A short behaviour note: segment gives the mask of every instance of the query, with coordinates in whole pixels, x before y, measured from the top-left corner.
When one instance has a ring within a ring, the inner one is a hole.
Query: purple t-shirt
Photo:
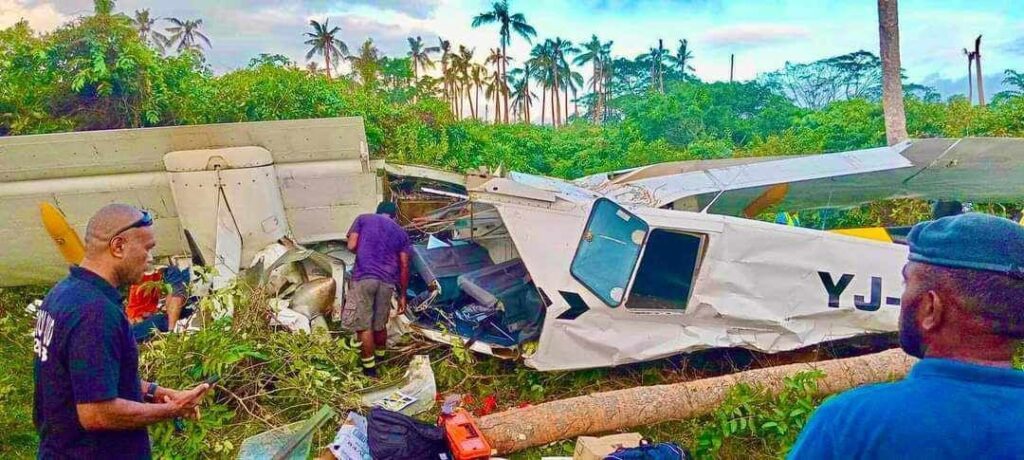
[[[76,404],[97,402],[118,398],[141,402],[142,393],[138,370],[138,349],[122,305],[120,293],[101,277],[86,269],[72,266],[69,276],[57,284],[46,297],[38,313],[34,334],[35,344],[35,390],[34,421],[40,436],[38,459],[63,458],[148,459],[151,455],[147,429],[85,431],[78,420]]]
[[[358,239],[356,253],[356,259],[352,274],[354,280],[375,279],[397,285],[399,280],[399,252],[411,253],[410,242],[408,235],[392,218],[383,214],[364,214],[357,217],[348,233],[358,233]]]

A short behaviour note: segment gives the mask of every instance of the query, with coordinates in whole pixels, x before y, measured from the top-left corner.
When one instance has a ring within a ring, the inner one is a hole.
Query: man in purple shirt
[[[38,459],[82,458],[127,459],[147,459],[152,456],[146,426],[165,420],[196,415],[197,405],[210,385],[202,384],[188,391],[176,391],[140,380],[138,373],[138,350],[117,288],[138,282],[152,258],[150,253],[155,245],[152,216],[128,205],[112,204],[102,208],[90,219],[86,232],[86,255],[80,266],[71,267],[69,276],[56,285],[45,298],[38,313],[34,332],[35,382],[34,421],[40,436]]]
[[[352,281],[347,292],[346,304],[342,314],[342,324],[345,329],[355,332],[361,344],[361,360],[363,371],[367,376],[373,377],[377,375],[376,358],[383,356],[387,337],[386,326],[389,319],[391,301],[398,286],[398,314],[404,314],[406,306],[405,294],[408,288],[410,243],[408,235],[394,220],[398,209],[394,203],[383,202],[378,205],[376,214],[365,214],[358,216],[348,233],[348,248],[357,255],[352,274]]]

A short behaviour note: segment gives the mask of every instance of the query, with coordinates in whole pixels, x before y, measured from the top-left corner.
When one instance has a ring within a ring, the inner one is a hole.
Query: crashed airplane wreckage
[[[356,215],[373,210],[378,199],[398,201],[400,221],[417,240],[412,256],[414,276],[409,311],[397,320],[426,337],[502,357],[523,357],[527,365],[542,370],[590,368],[644,361],[713,347],[739,347],[772,353],[860,335],[896,331],[906,247],[867,231],[874,239],[774,224],[749,219],[773,205],[788,210],[850,206],[893,196],[996,201],[1024,196],[1024,164],[1016,159],[1024,148],[1022,139],[925,139],[876,149],[800,157],[727,159],[662,164],[568,181],[513,172],[457,174],[369,159],[361,119],[343,118],[160,128],[0,138],[0,210],[9,218],[0,229],[10,248],[0,259],[0,286],[53,281],[63,273],[62,261],[40,228],[36,207],[41,201],[55,204],[80,232],[91,212],[116,200],[147,208],[156,215],[157,257],[177,257],[197,251],[218,267],[222,282],[255,263],[274,265],[266,249],[286,237],[326,255],[318,279],[329,278],[336,290],[331,302],[337,309],[344,295],[344,261],[352,262],[339,243]]]

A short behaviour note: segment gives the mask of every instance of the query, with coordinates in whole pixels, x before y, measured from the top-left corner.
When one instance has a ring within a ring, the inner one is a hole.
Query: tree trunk
[[[508,111],[509,107],[507,86],[505,82],[507,81],[507,56],[505,40],[502,40],[502,50],[501,73],[501,85],[499,89],[503,95],[504,109],[504,122],[508,124],[509,118]]]
[[[564,102],[563,113],[564,111],[563,125],[567,122],[569,115],[569,103],[568,96],[569,92],[568,85],[569,81],[570,80],[566,79],[567,84],[563,96]]]
[[[545,123],[546,97],[547,93],[546,89],[542,87],[542,106],[541,110],[542,116],[541,125],[543,126]]]
[[[325,53],[326,72],[328,80],[332,80],[331,74],[330,55],[329,53]]]
[[[525,80],[525,90],[526,94],[524,103],[525,107],[525,121],[528,126],[532,124],[530,117],[530,105],[532,105],[532,99],[530,95],[529,84],[529,73],[524,76]]]
[[[476,119],[476,115],[477,111],[476,107],[474,106],[474,102],[472,96],[472,85],[467,83],[466,90],[466,98],[470,106],[470,112],[473,119]]]
[[[973,98],[973,58],[971,54],[968,54],[968,72],[967,72],[969,88],[969,92],[968,97],[969,105],[972,104]]]
[[[870,355],[829,361],[794,364],[759,369],[706,379],[667,385],[641,387],[600,393],[549,402],[490,415],[477,419],[477,424],[484,436],[501,455],[578,436],[612,432],[668,421],[685,419],[706,414],[720,406],[731,388],[740,383],[760,386],[772,394],[777,394],[784,388],[783,379],[804,371],[821,370],[826,374],[818,383],[818,395],[825,395],[847,390],[862,385],[902,378],[916,361],[900,350],[896,349]]]
[[[880,42],[880,53],[883,70],[883,107],[888,145],[893,145],[908,139],[901,76],[900,49],[898,15],[898,0],[878,0],[878,7]]]
[[[981,61],[980,45],[981,43],[981,36],[979,35],[976,40],[975,45],[975,55],[976,75],[976,79],[978,91],[978,100],[979,106],[983,107],[986,106],[983,83],[983,77]]]
[[[734,80],[734,69],[735,55],[731,53],[730,60],[730,82],[731,84]],[[684,66],[684,70],[685,72],[685,68]]]
[[[479,121],[479,113],[480,104],[479,100],[480,90],[480,85],[477,85],[476,90],[476,111],[474,114],[475,118]]]
[[[557,63],[553,68],[552,100],[552,116],[553,122],[556,127],[561,124],[561,100],[559,96],[560,91],[559,84],[559,76],[557,67]]]
[[[419,80],[418,77],[418,65],[413,57],[412,63],[412,67],[414,75],[413,78],[414,85],[410,85],[414,88],[412,100],[414,104],[416,103],[418,98],[416,88]]]

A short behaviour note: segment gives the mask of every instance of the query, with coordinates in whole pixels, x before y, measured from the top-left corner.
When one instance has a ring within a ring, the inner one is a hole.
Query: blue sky
[[[783,66],[787,61],[804,62],[861,49],[878,52],[875,0],[582,0],[570,1],[512,0],[512,10],[523,13],[536,28],[540,39],[558,36],[582,43],[595,33],[604,40],[613,40],[615,55],[635,56],[664,38],[666,46],[675,47],[678,39],[687,38],[693,51],[698,77],[709,81],[728,79],[730,54],[736,53],[736,78],[748,79]],[[207,54],[214,71],[223,72],[245,65],[251,57],[261,52],[281,53],[304,63],[303,32],[307,31],[309,19],[328,18],[342,29],[342,38],[353,50],[369,35],[385,54],[395,55],[407,52],[405,37],[419,35],[434,43],[437,36],[474,48],[481,61],[489,48],[497,45],[496,26],[474,29],[469,25],[473,16],[487,8],[487,0],[313,0],[291,1],[267,0],[178,0],[173,2],[150,0],[118,0],[116,10],[128,13],[147,7],[157,17],[204,18],[206,32],[214,44]],[[903,64],[911,81],[937,86],[945,94],[966,91],[966,63],[961,49],[971,44],[975,36],[983,34],[983,63],[990,94],[996,91],[1003,68],[1024,68],[1024,0],[900,0],[901,37]],[[38,30],[48,30],[71,18],[91,12],[93,0],[0,0],[0,28],[24,17]],[[515,39],[509,54],[519,63],[530,47],[524,40]]]

